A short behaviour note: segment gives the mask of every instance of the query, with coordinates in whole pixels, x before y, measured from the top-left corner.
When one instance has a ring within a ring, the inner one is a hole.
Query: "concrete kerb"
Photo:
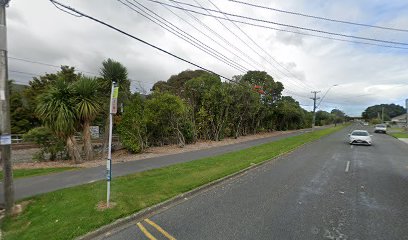
[[[94,231],[75,239],[82,240],[101,239],[112,234],[121,230],[127,227],[135,222],[140,221],[151,216],[177,205],[182,203],[190,198],[194,197],[211,189],[219,186],[230,180],[234,180],[244,175],[250,171],[258,168],[265,164],[271,163],[271,162],[291,153],[305,146],[321,139],[321,137],[312,141],[305,143],[286,152],[278,155],[268,160],[259,163],[253,164],[248,167],[237,172],[218,179],[194,189],[176,196],[156,205],[149,207],[131,215],[117,220]],[[109,231],[116,230],[113,232]]]
[[[408,138],[398,138],[398,140],[399,140],[407,144],[408,144]]]

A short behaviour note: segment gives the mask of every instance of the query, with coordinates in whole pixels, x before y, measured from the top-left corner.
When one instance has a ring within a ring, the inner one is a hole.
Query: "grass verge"
[[[397,132],[393,133],[390,133],[388,134],[396,138],[408,138],[408,133],[404,132]]]
[[[48,168],[28,169],[14,169],[13,171],[13,175],[14,179],[18,178],[31,177],[41,175],[46,175],[51,173],[55,173],[70,170],[76,169],[78,168],[67,167],[63,167],[61,168]],[[3,177],[3,173],[4,172],[0,171],[0,181],[2,181]]]
[[[304,144],[320,138],[340,129],[344,126],[337,126],[292,137],[238,151],[152,170],[117,178],[112,183],[112,201],[116,204],[114,208],[103,211],[97,210],[97,204],[105,199],[106,183],[102,181],[76,187],[68,188],[26,199],[28,203],[23,212],[18,216],[5,219],[2,226],[4,240],[17,239],[72,239],[87,233],[120,218],[124,217],[215,180],[231,174],[248,167],[252,164],[263,162],[288,152]]]

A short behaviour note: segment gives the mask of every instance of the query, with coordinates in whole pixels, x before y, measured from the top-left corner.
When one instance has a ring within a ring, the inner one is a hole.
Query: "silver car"
[[[349,143],[352,144],[359,144],[372,145],[372,139],[370,134],[365,130],[355,130],[350,134],[349,135]]]

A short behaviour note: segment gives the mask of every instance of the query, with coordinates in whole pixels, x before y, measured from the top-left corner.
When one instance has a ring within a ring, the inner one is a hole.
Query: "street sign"
[[[113,89],[111,100],[111,109],[110,113],[112,114],[116,114],[117,112],[117,103],[119,87],[115,86]]]
[[[11,135],[9,134],[7,135],[1,135],[0,138],[0,145],[11,145]]]

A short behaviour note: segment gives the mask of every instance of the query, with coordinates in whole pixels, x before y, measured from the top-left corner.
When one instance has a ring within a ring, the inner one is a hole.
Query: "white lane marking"
[[[350,145],[350,148],[353,149],[353,145]]]
[[[348,172],[350,167],[350,161],[347,161],[345,172]]]

